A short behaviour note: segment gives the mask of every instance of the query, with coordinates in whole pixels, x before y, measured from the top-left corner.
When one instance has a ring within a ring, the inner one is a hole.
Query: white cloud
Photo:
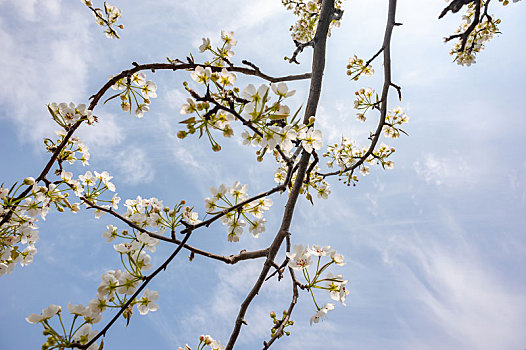
[[[461,182],[462,184],[475,182],[475,178],[472,170],[463,158],[463,157],[457,154],[453,154],[447,157],[440,156],[430,153],[423,156],[424,159],[413,163],[413,168],[418,176],[426,182],[437,185],[441,185],[445,183],[452,184],[457,184],[457,182]]]
[[[9,88],[0,89],[0,103],[12,112],[3,116],[13,120],[19,128],[19,133],[22,138],[40,145],[43,137],[51,135],[56,128],[51,121],[45,105],[52,102],[66,102],[73,101],[77,103],[86,102],[86,81],[91,50],[87,27],[89,16],[69,11],[57,1],[50,0],[45,2],[19,1],[0,4],[0,9],[13,15],[0,18],[0,39],[2,46],[0,53],[0,67],[4,81],[10,82]]]
[[[152,165],[145,151],[135,146],[129,145],[115,156],[115,164],[119,169],[120,174],[118,179],[123,179],[123,181],[130,184],[149,183],[153,180],[155,173]]]
[[[405,315],[399,315],[409,326],[407,340],[411,343],[413,348],[428,349],[435,349],[437,340],[458,349],[492,349],[517,348],[522,345],[525,339],[522,327],[526,321],[526,298],[516,293],[508,285],[501,283],[505,280],[499,271],[495,270],[465,236],[464,230],[452,214],[443,208],[441,222],[447,223],[449,233],[445,233],[441,238],[428,236],[424,233],[417,233],[392,240],[386,249],[389,262],[397,276],[398,284],[395,288],[403,288],[406,298],[413,301],[413,308],[420,318],[412,320]],[[423,337],[428,326],[432,329],[432,339]]]

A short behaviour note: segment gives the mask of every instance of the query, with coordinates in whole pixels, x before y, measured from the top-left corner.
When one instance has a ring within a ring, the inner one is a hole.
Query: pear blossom
[[[142,86],[146,84],[146,74],[142,72],[137,72],[133,74],[130,79],[130,83],[137,84],[135,85]]]
[[[149,106],[146,104],[139,104],[136,109],[135,111],[135,115],[139,118],[142,118],[144,115],[144,113],[149,111]]]
[[[320,257],[329,255],[331,251],[330,246],[325,246],[323,247],[319,245],[313,245],[309,248],[308,246],[307,248],[309,253],[316,256]]]
[[[91,329],[91,324],[85,324],[78,330],[76,332],[73,337],[73,339],[81,344],[86,344],[98,334],[98,332],[94,330]],[[87,350],[95,350],[99,349],[99,345],[95,343],[94,343],[88,347]]]
[[[328,312],[334,309],[334,304],[331,303],[327,303],[321,308],[311,317],[310,322],[311,327],[313,323],[319,323],[319,321],[325,319],[327,315]]]
[[[345,260],[344,259],[343,255],[339,254],[334,250],[330,253],[330,255],[332,260],[336,265],[340,266],[344,266],[345,264],[343,260]]]
[[[141,298],[137,300],[137,306],[138,310],[141,315],[145,315],[150,311],[156,311],[159,307],[158,305],[153,302],[158,299],[159,295],[160,294],[156,291],[151,291],[147,288],[146,288],[143,293],[142,297]]]
[[[302,140],[301,144],[305,151],[311,154],[313,150],[317,150],[321,149],[322,145],[322,132],[319,130],[315,130],[311,127],[306,130],[304,129],[300,131],[298,138]]]
[[[157,92],[156,94],[157,87],[155,83],[151,81],[147,81],[141,88],[141,93],[144,98],[148,99],[157,97]]]
[[[51,304],[46,308],[42,310],[42,314],[40,315],[36,314],[32,314],[27,317],[26,320],[28,323],[35,324],[48,319],[61,312],[61,307],[57,305]]]
[[[206,51],[206,50],[211,48],[211,43],[210,38],[206,37],[208,38],[202,38],[203,43],[199,47],[199,51],[202,52]]]
[[[136,277],[131,275],[127,270],[119,276],[119,285],[117,289],[118,292],[124,294],[130,295],[134,293],[140,283],[140,279]]]
[[[266,229],[265,227],[266,219],[262,218],[258,218],[254,220],[253,220],[249,227],[249,232],[252,233],[255,238],[258,238],[259,234],[265,231]]]
[[[81,304],[76,305],[72,305],[69,301],[67,307],[69,312],[72,314],[80,316],[83,316],[89,313],[89,309]]]
[[[277,84],[273,83],[271,85],[272,91],[277,95],[281,97],[286,98],[294,95],[295,94],[295,90],[289,91],[288,88],[287,84],[283,82],[281,82]]]
[[[219,81],[221,85],[226,86],[232,85],[235,83],[236,79],[236,75],[235,73],[227,72],[229,71],[225,68],[223,68],[219,77]]]
[[[232,46],[236,46],[237,42],[237,41],[234,37],[234,32],[232,31],[228,31],[222,30],[221,33],[221,38],[225,43],[230,45]]]
[[[286,255],[290,260],[288,266],[296,270],[302,270],[312,265],[311,255],[309,251],[308,252],[308,247],[303,247],[303,245],[295,245],[293,248],[293,252],[287,252]]]
[[[200,84],[204,84],[207,83],[210,78],[211,78],[212,72],[211,68],[207,66],[206,68],[201,66],[197,66],[194,72],[190,73],[192,79]]]

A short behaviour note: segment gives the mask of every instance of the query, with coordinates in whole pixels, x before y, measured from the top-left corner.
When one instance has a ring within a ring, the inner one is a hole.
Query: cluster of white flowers
[[[454,61],[458,64],[464,66],[469,66],[476,62],[475,55],[484,49],[485,43],[492,39],[499,31],[498,25],[502,21],[499,19],[495,19],[491,16],[492,20],[490,20],[486,17],[481,18],[480,22],[475,27],[466,40],[464,48],[462,50],[462,39],[460,38],[451,49],[450,55],[455,56]],[[467,6],[467,13],[462,18],[462,22],[456,32],[457,33],[464,33],[475,19],[475,6],[473,2]]]
[[[283,5],[289,10],[292,10],[295,15],[299,17],[298,21],[290,28],[291,33],[293,39],[301,43],[306,43],[312,40],[315,34],[321,8],[321,1],[310,1],[306,2],[302,0],[282,0]],[[331,21],[329,29],[329,37],[331,28],[340,26],[340,22],[337,18]],[[335,9],[341,9],[342,1],[340,0],[335,0]]]
[[[120,9],[105,2],[104,3],[104,11],[99,8],[93,8],[93,2],[89,0],[81,0],[81,2],[91,9],[94,17],[97,24],[101,26],[106,27],[105,32],[107,38],[119,38],[119,37],[114,26],[122,30],[125,27],[122,25],[116,25],[117,20],[120,18],[122,13]]]
[[[216,340],[209,335],[201,335],[200,337],[200,341],[197,347],[198,350],[203,350],[206,346],[210,346],[211,350],[223,350],[226,348],[217,340]],[[187,344],[185,344],[185,347],[178,347],[178,350],[192,350],[192,348]]]
[[[367,77],[371,77],[374,73],[374,70],[371,65],[365,65],[363,60],[354,55],[353,57],[349,59],[349,62],[347,66],[347,74],[351,79],[356,81],[363,75]]]
[[[211,62],[208,61],[201,65],[196,66],[194,70],[190,72],[190,78],[199,85],[205,85],[207,94],[212,100],[217,102],[218,106],[222,106],[222,109],[212,105],[212,111],[210,101],[197,101],[193,98],[188,98],[186,103],[182,105],[180,113],[184,115],[194,115],[179,123],[185,124],[187,129],[178,132],[177,136],[182,139],[198,131],[201,137],[205,132],[210,142],[214,151],[220,151],[221,147],[214,137],[211,131],[216,130],[221,131],[225,137],[231,137],[233,133],[231,122],[235,120],[235,116],[227,111],[232,105],[238,106],[242,103],[235,101],[239,90],[234,84],[237,78],[236,74],[225,68],[219,69],[227,63],[230,64],[229,60],[235,53],[230,49],[237,44],[237,40],[233,37],[233,32],[222,30],[221,33],[222,45],[212,49],[210,38],[203,38],[203,43],[199,48],[200,53],[207,52],[212,53],[213,58]],[[195,97],[195,93],[190,87],[189,82],[184,82],[185,88]]]
[[[83,165],[89,165],[90,154],[88,146],[77,137],[70,137],[58,156],[57,159],[60,162],[67,161],[71,165],[75,163],[75,161],[80,160]],[[54,132],[60,137],[55,141],[49,138],[44,138],[44,143],[48,152],[53,153],[57,150],[58,146],[62,143],[67,134],[64,130]]]
[[[99,286],[97,298],[92,299],[87,307],[81,304],[75,305],[68,303],[67,307],[69,312],[74,316],[69,333],[66,333],[61,315],[63,307],[53,304],[42,310],[42,314],[31,314],[26,319],[27,323],[36,324],[41,323],[44,328],[44,335],[48,336],[47,341],[42,345],[42,349],[71,347],[71,342],[77,342],[84,345],[91,341],[99,333],[95,330],[92,330],[92,325],[102,321],[102,314],[112,302],[118,308],[126,302],[126,297],[115,298],[117,293],[132,294],[130,291],[135,290],[138,283],[128,272],[115,271],[109,271],[102,276],[102,282]],[[141,297],[133,301],[129,308],[123,314],[126,319],[130,318],[133,311],[133,306],[136,305],[138,310],[141,315],[145,315],[150,311],[156,311],[159,307],[155,303],[159,295],[157,291],[151,291],[146,287]],[[54,328],[50,321],[54,316],[58,317],[60,326]],[[90,350],[95,350],[99,349],[99,345],[95,342],[86,349]],[[75,323],[81,317],[82,323],[75,328]]]
[[[364,89],[362,88],[355,92],[356,98],[353,105],[354,109],[361,111],[357,113],[357,119],[362,122],[365,122],[366,118],[365,114],[368,110],[378,106],[379,100],[378,94],[372,88],[368,88]]]
[[[77,180],[73,178],[73,173],[63,170],[60,175],[62,180],[73,190],[76,196],[85,198],[95,204],[99,203],[102,208],[111,209],[109,208],[118,209],[118,204],[121,199],[117,194],[113,194],[112,198],[106,200],[98,198],[108,190],[112,192],[116,191],[115,185],[110,181],[113,177],[106,171],[100,173],[96,171],[92,172],[87,170],[83,175],[79,175]],[[98,209],[95,212],[96,219],[105,213]]]
[[[352,184],[355,185],[358,181],[358,177],[352,172],[345,172],[348,168],[352,166],[367,153],[367,148],[361,148],[356,146],[355,141],[354,141],[342,136],[342,140],[339,144],[329,145],[327,151],[323,156],[331,159],[326,164],[331,168],[335,166],[339,167],[341,171],[340,175],[340,179],[344,178],[344,183],[348,185]],[[380,165],[384,168],[391,169],[394,167],[394,162],[387,158],[395,152],[395,149],[383,143],[381,143],[365,161],[359,165],[358,170],[364,176],[370,173],[369,165],[375,163]]]
[[[157,98],[157,86],[152,80],[146,80],[146,75],[142,72],[137,72],[128,77],[121,78],[112,85],[112,90],[122,91],[112,96],[105,101],[108,101],[120,95],[122,111],[131,111],[134,100],[136,105],[134,108],[135,110],[135,114],[138,118],[142,118],[145,112],[149,112],[149,105],[151,102],[151,98]],[[110,76],[109,79],[113,79],[114,76]],[[143,100],[140,104],[139,100]]]
[[[403,111],[402,107],[398,106],[391,110],[386,114],[386,125],[383,130],[386,137],[390,137],[394,139],[398,138],[400,136],[400,132],[405,133],[399,126],[403,125],[409,121],[409,117]]]
[[[218,67],[222,67],[226,63],[228,63],[230,58],[234,57],[234,52],[232,51],[232,47],[237,45],[237,41],[234,37],[234,33],[231,31],[221,30],[221,38],[222,44],[214,49],[211,44],[210,38],[202,38],[202,43],[199,47],[200,53],[209,52],[212,54],[213,58],[211,62],[209,62],[210,65]]]
[[[39,186],[33,177],[28,177],[16,188],[9,190],[0,185],[0,220],[9,217],[0,229],[0,276],[11,273],[17,263],[23,266],[30,264],[37,251],[35,244],[39,239],[36,223],[38,221],[37,216],[39,216],[44,220],[53,204],[57,210],[62,212],[66,208],[75,213],[79,211],[80,207],[80,203],[70,203],[68,200],[68,193],[65,193],[66,190],[60,188],[61,183],[50,183],[45,186]],[[16,193],[23,185],[32,186],[28,195],[18,200],[16,197]],[[20,247],[26,245],[24,249]]]
[[[312,161],[309,161],[308,169],[312,169],[308,176],[308,182],[306,178],[300,190],[300,194],[304,194],[309,201],[313,204],[313,198],[311,193],[311,189],[314,190],[318,198],[327,199],[331,192],[329,183],[325,181],[323,176],[319,175],[320,169],[317,163],[312,167]],[[285,162],[281,161],[279,166],[274,174],[274,181],[279,184],[285,183],[287,174],[288,168]],[[292,188],[296,180],[296,172],[292,176],[288,190]]]
[[[248,222],[248,228],[250,233],[257,238],[259,234],[265,231],[265,226],[266,220],[263,216],[264,212],[269,210],[273,203],[272,199],[266,197],[262,197],[245,204],[238,210],[231,210],[220,218],[221,222],[227,227],[228,234],[227,238],[229,242],[238,242],[239,238]],[[232,187],[221,184],[218,188],[212,187],[209,189],[212,196],[204,199],[205,210],[210,214],[217,214],[249,199],[249,195],[247,193],[248,185],[236,181]]]
[[[192,208],[186,205],[184,200],[175,205],[173,209],[164,206],[162,201],[154,197],[148,199],[137,196],[136,200],[128,199],[124,202],[127,209],[123,216],[128,219],[136,225],[142,228],[151,227],[159,229],[159,234],[163,234],[167,229],[173,232],[178,227],[183,225],[183,221],[187,224],[194,225],[201,222],[198,218],[198,213],[194,212]]]
[[[326,290],[329,294],[331,299],[341,302],[345,306],[345,302],[346,296],[350,293],[346,286],[348,281],[343,279],[342,274],[334,275],[329,272],[324,279],[321,276],[330,265],[334,264],[340,266],[345,265],[343,256],[339,254],[329,246],[312,245],[312,247],[300,245],[295,245],[292,252],[287,252],[287,256],[289,260],[288,266],[298,271],[302,271],[307,283],[307,288],[312,289],[316,288]],[[316,313],[310,318],[310,324],[316,323],[325,318],[328,312],[334,309],[334,304],[328,303],[320,308],[313,293],[311,293],[316,309]],[[313,274],[309,274],[308,268],[313,265],[312,260],[313,257],[317,257],[316,270]],[[330,257],[330,261],[320,266],[321,259],[325,256]]]
[[[95,122],[95,118],[92,114],[92,111],[88,110],[85,104],[76,105],[72,102],[68,104],[66,103],[62,103],[58,104],[54,102],[47,106],[49,111],[56,123],[65,129],[67,129],[72,125],[81,120],[85,120],[91,125]]]

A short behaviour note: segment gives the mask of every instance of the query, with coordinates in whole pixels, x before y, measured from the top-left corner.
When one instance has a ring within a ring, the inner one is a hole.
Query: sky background
[[[332,195],[326,200],[316,200],[314,206],[301,198],[291,228],[293,244],[331,245],[346,257],[346,266],[332,270],[350,281],[346,308],[338,304],[323,323],[308,326],[315,307],[306,292],[302,294],[293,316],[292,336],[277,341],[274,349],[524,349],[526,345],[526,235],[526,167],[524,137],[526,133],[524,44],[523,29],[526,7],[522,2],[504,7],[495,1],[492,12],[502,20],[502,34],[492,40],[470,68],[455,65],[442,38],[457,30],[461,14],[437,20],[444,1],[399,0],[397,19],[403,26],[395,28],[392,43],[393,81],[403,88],[403,107],[411,119],[405,130],[411,136],[384,142],[396,148],[394,171],[375,168],[352,189],[331,178]],[[87,103],[87,98],[100,88],[108,77],[130,67],[132,62],[146,63],[197,55],[202,36],[218,41],[221,29],[236,31],[235,64],[246,58],[273,76],[310,71],[310,49],[300,55],[301,66],[289,65],[282,58],[295,50],[288,31],[295,18],[277,0],[223,1],[116,1],[110,2],[123,10],[121,40],[108,40],[81,1],[0,0],[0,73],[5,82],[0,90],[0,182],[11,184],[28,176],[37,176],[48,158],[41,141],[56,129],[45,107],[49,102]],[[229,141],[218,136],[224,150],[213,154],[208,144],[191,137],[181,141],[174,136],[181,128],[179,110],[186,97],[182,82],[190,79],[187,72],[146,72],[147,78],[156,81],[159,94],[142,120],[123,112],[115,102],[96,109],[100,122],[94,127],[81,126],[78,134],[91,149],[90,170],[109,170],[121,198],[157,197],[169,206],[185,198],[202,216],[209,187],[241,180],[253,195],[273,187],[274,161],[256,162],[253,148],[241,146],[239,128]],[[91,212],[50,214],[45,222],[39,222],[40,238],[34,263],[0,278],[0,350],[38,349],[44,341],[40,325],[29,325],[24,318],[52,304],[86,304],[95,297],[101,274],[120,267],[119,257],[101,236],[108,224],[124,227],[107,216],[95,220]],[[146,316],[135,315],[127,328],[119,321],[105,337],[105,349],[176,349],[186,343],[195,348],[200,334],[209,334],[226,344],[239,307],[258,275],[262,259],[230,266],[198,257],[191,264],[183,253],[149,287],[160,292],[159,310]],[[381,88],[381,75],[351,83],[344,73],[347,60],[355,54],[366,59],[380,48],[387,12],[385,0],[345,1],[342,27],[334,30],[327,47],[327,64],[317,123],[324,136],[324,145],[337,142],[343,134],[364,143],[376,120],[363,124],[355,120],[354,91],[362,87]],[[251,307],[236,348],[253,350],[269,338],[271,323],[268,313],[289,306],[290,282],[268,281]],[[238,244],[227,243],[225,229],[219,222],[191,236],[191,244],[225,255],[266,247],[276,232],[286,197],[275,196],[273,209],[267,213],[267,231],[256,240],[246,231]],[[298,108],[307,99],[307,82],[289,83],[297,92],[288,105]],[[173,247],[160,243],[152,263],[160,264]],[[265,82],[238,77],[238,87]],[[78,175],[89,169],[76,165],[70,168]],[[379,60],[372,64],[378,73],[382,68]],[[319,294],[320,302],[329,302],[328,295]],[[398,105],[392,90],[391,108]],[[95,328],[101,330],[110,313]]]

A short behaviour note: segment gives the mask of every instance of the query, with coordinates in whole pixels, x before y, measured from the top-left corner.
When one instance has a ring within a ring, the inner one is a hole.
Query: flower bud
[[[32,177],[26,177],[23,181],[24,184],[27,185],[33,185],[35,183],[35,179]]]
[[[314,123],[316,119],[315,116],[311,116],[309,119],[309,123]]]

